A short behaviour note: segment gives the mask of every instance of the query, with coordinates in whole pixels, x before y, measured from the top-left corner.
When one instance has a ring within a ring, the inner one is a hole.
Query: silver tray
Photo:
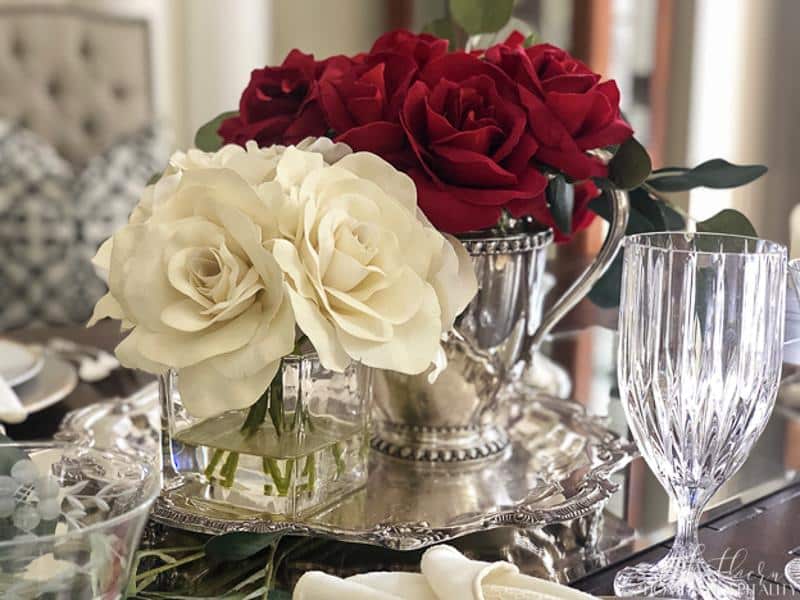
[[[561,399],[542,395],[528,400],[528,408],[509,425],[510,446],[502,456],[472,465],[421,467],[371,452],[368,485],[329,509],[296,521],[275,521],[258,514],[247,515],[228,513],[221,509],[197,508],[182,494],[164,492],[156,502],[151,517],[162,524],[201,533],[216,534],[234,531],[269,532],[322,536],[341,541],[371,544],[399,550],[417,549],[472,533],[503,526],[542,527],[598,513],[618,486],[609,477],[635,457],[635,447],[604,427],[600,420],[587,416],[578,404]],[[100,403],[69,414],[59,435],[99,446],[114,446],[150,457],[159,456],[158,405],[156,388],[151,385],[129,399]]]

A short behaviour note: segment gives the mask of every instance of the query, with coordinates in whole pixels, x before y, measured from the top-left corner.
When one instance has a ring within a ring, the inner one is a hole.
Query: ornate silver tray
[[[562,523],[600,512],[617,486],[609,477],[636,456],[634,447],[604,427],[600,420],[587,416],[578,404],[549,396],[530,399],[527,408],[509,424],[510,447],[500,456],[476,464],[436,466],[427,468],[371,452],[368,485],[331,508],[297,521],[275,521],[258,514],[232,513],[193,505],[184,487],[179,494],[165,491],[155,504],[151,518],[166,525],[202,533],[215,534],[234,531],[279,532],[322,536],[341,541],[371,544],[399,550],[417,549],[472,533],[505,526],[533,528]],[[156,388],[151,385],[130,398],[97,404],[69,414],[59,435],[99,446],[114,446],[149,457],[159,457],[158,401]]]

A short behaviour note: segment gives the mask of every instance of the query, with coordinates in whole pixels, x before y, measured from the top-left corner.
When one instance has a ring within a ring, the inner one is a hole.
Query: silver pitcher
[[[620,246],[628,220],[629,209],[627,193],[617,190],[603,190],[610,196],[613,216],[608,235],[595,260],[540,320],[543,282],[547,250],[553,239],[553,231],[527,231],[525,223],[519,221],[512,232],[475,232],[460,237],[474,264],[479,287],[477,295],[456,321],[455,328],[445,336],[443,343],[449,364],[432,385],[425,374],[412,376],[386,371],[375,372],[373,414],[376,433],[371,442],[374,449],[398,458],[428,463],[448,463],[470,461],[502,453],[509,444],[497,406],[502,402],[502,390],[518,380],[525,368],[532,364],[535,351],[557,322],[579,302],[610,266]]]

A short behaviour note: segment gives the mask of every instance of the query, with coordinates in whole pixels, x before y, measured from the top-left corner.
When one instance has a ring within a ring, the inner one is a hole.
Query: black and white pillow
[[[94,304],[106,290],[105,284],[97,277],[90,261],[100,243],[125,223],[149,177],[164,166],[167,156],[167,145],[155,126],[149,126],[121,140],[105,152],[91,159],[84,170],[77,173],[50,145],[35,134],[20,127],[0,122],[0,331],[29,325],[84,323],[90,315]]]

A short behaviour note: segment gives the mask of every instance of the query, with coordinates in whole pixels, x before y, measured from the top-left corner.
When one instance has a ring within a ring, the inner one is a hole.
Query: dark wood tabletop
[[[782,574],[785,563],[794,556],[800,556],[800,484],[794,484],[779,492],[714,517],[703,525],[699,536],[705,548],[705,557],[724,569],[746,575],[756,592],[756,599],[800,597],[800,591],[793,591]],[[103,381],[95,384],[81,383],[63,402],[30,416],[24,423],[7,427],[8,433],[13,439],[44,439],[52,437],[67,412],[110,397],[129,395],[153,378],[147,375],[120,369]],[[9,333],[5,336],[22,342],[43,344],[53,337],[60,337],[112,351],[121,337],[116,323],[105,321],[90,329],[78,327],[27,329]],[[640,562],[657,560],[667,554],[671,540],[632,555],[614,556],[614,562],[574,583],[575,587],[596,595],[613,595],[613,577],[620,568]],[[582,321],[584,315],[574,314],[575,321]]]

